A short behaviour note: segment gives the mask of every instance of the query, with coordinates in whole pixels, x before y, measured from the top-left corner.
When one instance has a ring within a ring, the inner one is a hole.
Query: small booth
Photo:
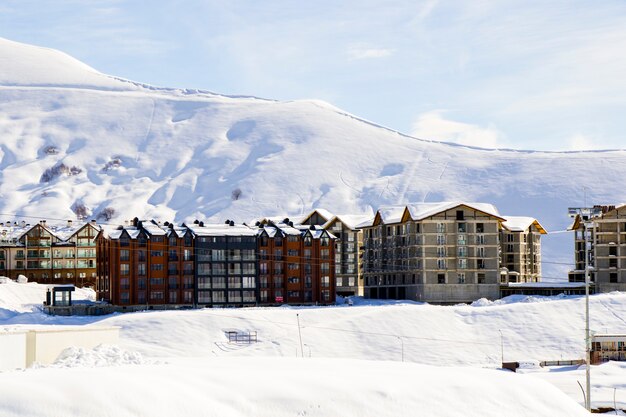
[[[46,295],[46,305],[54,307],[70,307],[72,304],[72,293],[75,289],[74,285],[58,285],[48,289]]]

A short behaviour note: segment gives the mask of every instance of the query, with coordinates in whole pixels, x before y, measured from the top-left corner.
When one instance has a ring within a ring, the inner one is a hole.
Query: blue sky
[[[543,150],[626,149],[626,1],[494,1],[380,0],[298,2],[282,0],[250,1],[174,0],[3,0],[0,4],[0,37],[62,50],[103,72],[160,86],[206,89],[225,94],[244,94],[285,100],[312,98],[325,100],[361,117],[420,138],[458,142],[477,146]]]

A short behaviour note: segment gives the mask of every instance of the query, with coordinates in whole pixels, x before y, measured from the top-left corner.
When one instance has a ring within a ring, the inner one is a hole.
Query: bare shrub
[[[112,219],[116,212],[114,208],[110,207],[106,207],[101,211],[100,212],[97,217],[99,219],[104,219],[104,221],[108,221]]]
[[[76,166],[69,167],[63,163],[60,163],[56,165],[45,170],[42,174],[40,178],[40,183],[46,183],[51,181],[64,174],[69,176],[73,175],[77,175],[81,173],[82,169]]]
[[[59,153],[59,149],[55,146],[51,145],[44,148],[43,152],[48,155],[55,155]]]
[[[242,190],[239,188],[237,188],[232,191],[231,196],[232,200],[236,201],[237,200],[241,197],[242,193]]]
[[[77,201],[72,205],[71,209],[79,220],[82,220],[86,218],[89,214],[89,210],[82,201]]]
[[[105,172],[118,168],[122,165],[122,161],[120,157],[115,157],[110,160],[110,161],[106,163],[102,169],[103,172]]]

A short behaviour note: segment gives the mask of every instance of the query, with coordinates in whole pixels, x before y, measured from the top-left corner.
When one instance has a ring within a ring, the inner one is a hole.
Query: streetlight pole
[[[591,387],[590,376],[591,354],[590,350],[591,346],[590,335],[589,302],[589,288],[590,284],[589,263],[589,251],[588,226],[592,224],[588,222],[584,222],[585,252],[585,331],[586,375],[586,388],[587,392],[586,399],[586,409],[591,413]]]
[[[592,218],[601,214],[601,209],[585,207],[583,208],[569,208],[568,210],[570,217],[579,218],[582,220],[584,239],[584,251],[585,263],[584,267],[585,279],[585,351],[586,373],[586,385],[585,408],[591,413],[591,377],[590,373],[591,359],[591,345],[590,328],[589,305],[590,281],[590,267],[589,263],[590,253],[590,243],[589,238],[590,230],[593,230],[594,224]]]

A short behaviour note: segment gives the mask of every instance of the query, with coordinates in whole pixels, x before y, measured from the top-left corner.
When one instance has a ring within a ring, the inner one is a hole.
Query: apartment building
[[[380,208],[373,219],[358,226],[364,231],[364,261],[363,266],[366,298],[406,299],[438,303],[470,302],[480,298],[495,299],[499,297],[500,270],[500,230],[505,219],[500,216],[493,205],[480,203],[443,202],[439,203],[421,203]]]
[[[256,231],[248,226],[236,224],[230,220],[222,224],[206,224],[199,222],[186,226],[190,230],[195,241],[195,272],[196,282],[195,291],[196,305],[202,307],[227,307],[256,306],[258,297],[257,274],[257,246]]]
[[[541,235],[548,233],[536,219],[531,217],[511,216],[503,216],[507,219],[502,224],[502,228],[500,233],[501,251],[501,283],[535,283],[541,281]]]
[[[307,226],[296,224],[286,218],[281,221],[265,220],[256,224],[257,230],[259,257],[259,303],[268,305],[285,303],[302,304],[333,304],[335,300],[335,237],[322,227],[311,225]]]
[[[590,279],[595,285],[595,292],[626,291],[626,204],[616,205],[607,205],[595,206],[597,214],[591,217],[593,225],[590,229],[586,231],[589,243],[589,253]],[[570,282],[585,282],[585,227],[581,216],[576,216],[570,230],[574,230],[574,255],[575,269],[569,272],[568,277]]]
[[[364,292],[362,269],[363,255],[363,232],[356,226],[372,217],[368,215],[335,215],[324,209],[316,209],[303,218],[300,223],[304,225],[316,225],[331,232],[336,238],[335,243],[335,259],[336,293],[341,296],[352,296],[357,295],[362,296]]]
[[[95,238],[100,229],[95,221],[87,222],[74,222],[70,219],[64,224],[51,224],[44,220],[38,223],[32,225],[25,222],[12,222],[0,223],[0,274],[15,279],[20,275],[24,275],[31,281],[47,284],[73,284],[77,286],[96,286],[96,245]]]
[[[138,306],[142,308],[167,305],[174,306],[194,306],[194,241],[192,232],[186,227],[177,227],[170,223],[160,224],[154,221],[143,221],[137,218],[113,230],[106,228],[100,231],[96,239],[97,249],[97,284],[96,289],[98,298],[120,306]]]

